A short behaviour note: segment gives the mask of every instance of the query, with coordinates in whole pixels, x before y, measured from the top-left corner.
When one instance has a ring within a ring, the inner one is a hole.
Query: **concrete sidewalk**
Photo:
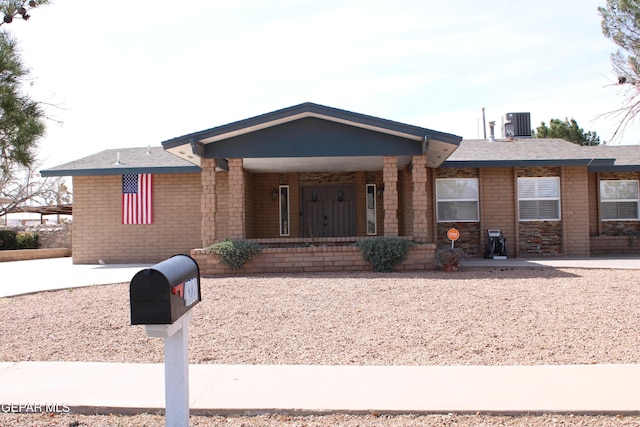
[[[412,414],[429,413],[456,413],[523,414],[552,412],[574,414],[640,414],[640,394],[636,391],[640,380],[640,365],[512,366],[359,366],[257,365],[190,365],[190,406],[192,414],[233,414],[242,415],[272,412],[303,414],[348,413]],[[20,362],[16,363],[0,363],[0,402],[7,404],[55,404],[69,407],[73,413],[136,413],[165,408],[163,364],[138,364],[59,362]]]

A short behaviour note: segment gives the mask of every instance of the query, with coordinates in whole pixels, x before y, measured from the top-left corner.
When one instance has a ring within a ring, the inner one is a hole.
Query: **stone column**
[[[207,247],[214,243],[216,239],[216,228],[215,224],[216,210],[216,177],[215,173],[216,163],[215,159],[211,159],[201,158],[201,184],[202,188],[201,197],[201,212],[202,216],[201,223],[201,233],[202,247]]]
[[[398,191],[397,187],[398,183],[397,158],[394,156],[385,156],[383,168],[384,196],[383,206],[384,210],[384,236],[397,237],[399,233],[398,212]]]
[[[232,239],[245,239],[245,185],[243,163],[242,157],[228,160],[229,168],[229,237]]]

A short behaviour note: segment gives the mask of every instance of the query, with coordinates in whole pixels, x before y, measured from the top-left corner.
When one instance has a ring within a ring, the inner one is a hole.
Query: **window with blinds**
[[[559,177],[545,177],[525,178],[518,178],[518,193],[519,221],[551,221],[560,220],[560,185]]]
[[[479,203],[478,178],[448,178],[436,180],[437,222],[477,222],[479,219]]]
[[[637,180],[601,180],[600,185],[601,217],[602,221],[621,220],[635,220],[640,219],[639,212],[639,185]]]

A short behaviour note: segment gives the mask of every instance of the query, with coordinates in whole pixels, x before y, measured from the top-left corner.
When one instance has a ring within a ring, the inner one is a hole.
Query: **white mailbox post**
[[[131,279],[130,288],[131,320],[132,325],[143,324],[149,337],[160,337],[164,339],[165,377],[165,417],[167,427],[189,427],[188,325],[193,315],[191,308],[201,300],[199,267],[193,259],[186,255],[176,255],[166,260],[139,272]]]

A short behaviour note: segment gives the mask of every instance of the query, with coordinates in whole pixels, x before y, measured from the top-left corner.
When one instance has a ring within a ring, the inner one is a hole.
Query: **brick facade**
[[[425,156],[414,156],[410,164],[398,171],[397,158],[389,156],[384,158],[383,170],[340,173],[253,173],[244,169],[242,159],[229,159],[229,171],[217,170],[215,160],[202,159],[202,172],[198,174],[182,174],[154,175],[154,223],[150,225],[122,225],[120,217],[121,203],[121,176],[74,176],[74,221],[73,246],[75,263],[95,263],[102,258],[106,263],[129,262],[156,262],[176,253],[202,248],[222,239],[266,239],[272,242],[301,238],[301,188],[310,185],[351,185],[355,188],[356,235],[351,237],[350,242],[366,236],[366,184],[376,184],[377,236],[403,236],[431,246],[426,253],[431,258],[436,247],[451,245],[445,234],[449,228],[456,227],[462,235],[455,245],[471,257],[484,256],[487,229],[501,229],[506,240],[509,257],[566,256],[587,256],[591,254],[640,253],[640,221],[599,221],[599,181],[603,179],[640,179],[640,173],[588,173],[586,167],[488,168],[426,168]],[[518,221],[517,177],[543,177],[559,176],[561,192],[561,221]],[[437,222],[435,184],[439,178],[478,178],[479,220],[472,222]],[[368,269],[347,249],[309,249],[307,255],[294,255],[305,251],[273,251],[268,249],[274,260],[257,261],[253,268],[269,271],[294,271],[282,266],[288,262],[303,271],[324,271]],[[281,185],[289,185],[289,236],[279,236],[279,189]],[[423,260],[421,265],[430,265],[432,259]],[[220,272],[219,267],[211,267],[211,271]],[[288,256],[296,256],[295,260],[286,260]]]
[[[154,212],[153,225],[123,225],[121,219],[122,201],[122,186],[121,175],[95,176],[77,176],[73,178],[74,206],[72,243],[73,249],[73,262],[77,264],[96,264],[101,258],[105,263],[158,262],[177,253],[187,253],[195,247],[201,246],[201,176],[197,174],[174,174],[169,175],[154,175],[153,202]]]

